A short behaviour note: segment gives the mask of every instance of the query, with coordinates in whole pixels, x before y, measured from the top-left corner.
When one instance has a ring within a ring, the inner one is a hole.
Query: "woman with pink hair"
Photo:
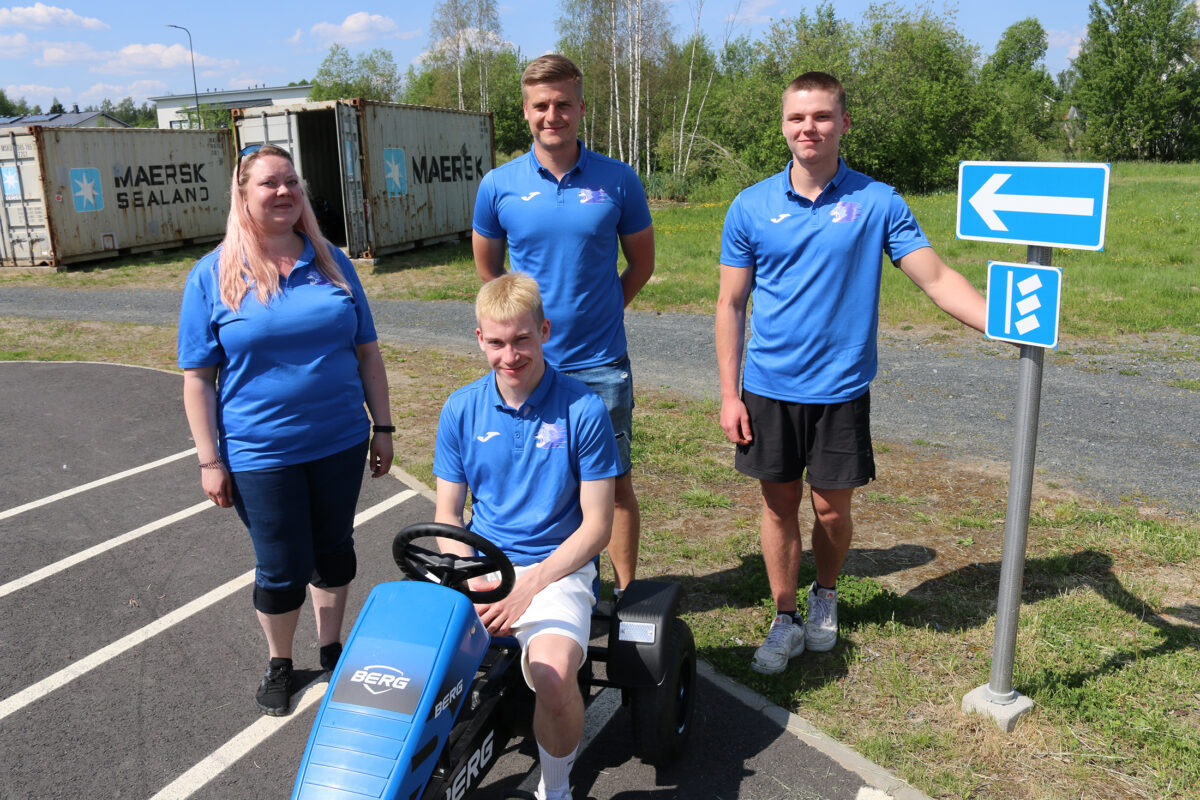
[[[184,370],[184,407],[198,454],[202,489],[218,507],[234,507],[249,531],[257,562],[253,604],[268,645],[270,662],[256,692],[256,704],[265,715],[285,715],[291,707],[293,639],[307,587],[313,601],[323,669],[332,670],[341,654],[341,631],[349,586],[357,571],[352,530],[365,459],[374,478],[389,471],[393,454],[391,416],[385,370],[367,300],[350,260],[323,237],[289,152],[269,144],[243,149],[233,180],[226,236],[220,245],[197,263],[188,276],[182,301],[178,343],[179,366]]]

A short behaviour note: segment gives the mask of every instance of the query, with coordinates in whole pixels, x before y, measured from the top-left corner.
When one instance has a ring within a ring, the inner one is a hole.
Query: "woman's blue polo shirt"
[[[720,264],[753,270],[752,310],[742,387],[755,394],[789,402],[825,404],[849,401],[865,393],[877,370],[877,336],[882,252],[894,262],[929,243],[906,203],[893,188],[849,168],[839,159],[839,171],[814,202],[792,191],[788,168],[739,193],[727,213],[723,231]]]
[[[306,238],[304,251],[274,297],[262,305],[251,288],[235,313],[220,300],[217,250],[200,259],[187,277],[181,308],[178,341],[178,363],[182,369],[218,366],[217,420],[221,452],[231,471],[246,471],[302,463],[339,452],[363,441],[369,432],[364,392],[358,369],[356,346],[378,339],[365,294],[351,263],[340,251],[330,248],[352,292],[348,293],[327,281],[313,263],[315,252]]]
[[[444,404],[438,426],[433,473],[446,481],[468,484],[473,500],[470,529],[497,544],[516,565],[533,565],[545,559],[582,524],[583,517],[580,502],[580,483],[617,476],[621,470],[609,415],[601,399],[584,384],[549,367],[531,397],[517,410],[503,403],[492,372],[453,393]]]

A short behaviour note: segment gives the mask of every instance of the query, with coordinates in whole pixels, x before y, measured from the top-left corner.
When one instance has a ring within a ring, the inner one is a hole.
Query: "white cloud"
[[[70,86],[56,86],[30,83],[20,84],[11,83],[1,87],[11,101],[23,100],[30,106],[40,106],[43,112],[48,110],[54,98],[58,98],[69,111],[76,100],[72,99],[72,90]]]
[[[16,34],[10,35],[0,34],[0,58],[19,58],[24,56],[30,47],[30,42],[27,36],[21,32]]]
[[[475,28],[470,28],[463,31],[464,44],[479,50],[491,49],[497,51],[515,49],[516,45],[512,42],[506,40],[491,31],[485,31]],[[433,53],[454,51],[457,41],[452,37],[447,37],[434,44],[431,49]],[[431,54],[430,50],[426,51],[417,58],[423,58]]]
[[[310,33],[324,45],[329,45],[335,42],[343,44],[360,43],[379,38],[388,38],[411,39],[421,35],[421,30],[401,31],[395,21],[389,17],[365,12],[357,12],[348,16],[339,24],[321,22],[313,25]]]
[[[303,35],[303,29],[297,28],[294,34],[288,40],[289,44],[297,45],[301,42]]]
[[[778,4],[777,0],[750,0],[739,4],[736,15],[730,14],[722,22],[732,22],[736,25],[743,25],[752,27],[769,22],[774,18],[768,11]]]
[[[1075,30],[1066,30],[1050,29],[1046,30],[1047,38],[1048,47],[1059,47],[1070,46],[1078,43],[1086,33],[1086,26],[1082,26]]]
[[[71,42],[55,42],[53,43],[42,43],[42,55],[34,61],[35,65],[42,67],[51,67],[62,66],[82,62],[90,62],[107,54],[94,51],[87,43]]]
[[[98,53],[94,55],[98,63],[89,68],[92,72],[113,74],[134,74],[176,69],[190,69],[192,64],[192,52],[181,44],[164,45],[159,43],[141,44],[128,44],[117,52]],[[197,52],[194,57],[197,70],[203,67],[216,69],[222,73],[236,66],[237,61],[233,59],[216,59]]]
[[[23,7],[0,8],[0,27],[7,26],[29,28],[84,28],[94,30],[103,30],[112,27],[99,19],[91,17],[84,17],[71,10],[50,6],[37,1],[36,5]]]
[[[125,84],[112,84],[100,82],[79,93],[75,101],[83,105],[99,105],[101,101],[107,98],[115,103],[127,97],[131,97],[135,103],[139,105],[147,101],[150,96],[160,96],[168,93],[168,85],[162,80],[140,80]]]
[[[1082,26],[1074,30],[1063,30],[1051,29],[1047,30],[1047,43],[1050,48],[1067,48],[1067,60],[1073,60],[1079,56],[1081,44],[1086,35],[1087,26]]]

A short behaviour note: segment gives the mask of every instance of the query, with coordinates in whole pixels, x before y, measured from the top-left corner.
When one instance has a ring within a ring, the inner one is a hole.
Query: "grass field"
[[[756,487],[731,469],[731,452],[715,422],[716,406],[639,388],[635,443],[635,478],[643,508],[642,575],[679,579],[686,589],[686,611],[702,656],[720,670],[802,716],[933,796],[952,798],[1200,798],[1200,518],[1193,514],[1104,505],[1060,487],[1054,475],[1041,474],[1035,487],[1013,685],[1036,703],[1011,736],[999,733],[990,719],[963,715],[957,708],[964,693],[988,681],[1007,487],[1006,465],[948,460],[940,448],[918,441],[877,441],[880,479],[856,496],[856,540],[839,585],[843,643],[830,654],[805,654],[783,675],[766,678],[747,666],[769,623],[765,572],[758,549]],[[1116,165],[1105,253],[1054,253],[1064,272],[1064,347],[1127,347],[1161,336],[1173,343],[1162,352],[1180,362],[1180,386],[1200,392],[1200,166]],[[710,312],[716,291],[716,269],[724,205],[655,208],[659,269],[636,306],[646,309]],[[174,330],[165,327],[0,319],[0,358],[100,360],[174,368]],[[483,370],[483,361],[392,345],[384,346],[397,426],[397,463],[429,482],[436,414],[445,395]],[[459,245],[390,258],[362,273],[372,297],[469,299],[477,288],[468,248]],[[145,258],[68,273],[0,276],[0,286],[49,285],[67,288],[178,287],[196,252],[168,260]],[[912,197],[911,203],[941,255],[979,284],[986,259],[1023,261],[1023,249],[953,240],[953,196]],[[952,331],[897,271],[885,267],[884,326],[895,334],[907,327]],[[814,566],[806,559],[800,579],[811,580]]]

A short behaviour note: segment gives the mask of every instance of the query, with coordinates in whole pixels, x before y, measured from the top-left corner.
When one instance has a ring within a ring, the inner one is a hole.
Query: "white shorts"
[[[590,639],[592,609],[595,602],[593,587],[597,572],[594,562],[589,561],[584,567],[554,582],[539,592],[512,628],[512,634],[520,643],[522,650],[522,671],[527,684],[532,688],[528,662],[528,644],[535,638],[544,634],[555,634],[567,637],[576,642],[585,657]],[[517,577],[530,567],[514,566]],[[579,666],[585,660],[581,656]]]

